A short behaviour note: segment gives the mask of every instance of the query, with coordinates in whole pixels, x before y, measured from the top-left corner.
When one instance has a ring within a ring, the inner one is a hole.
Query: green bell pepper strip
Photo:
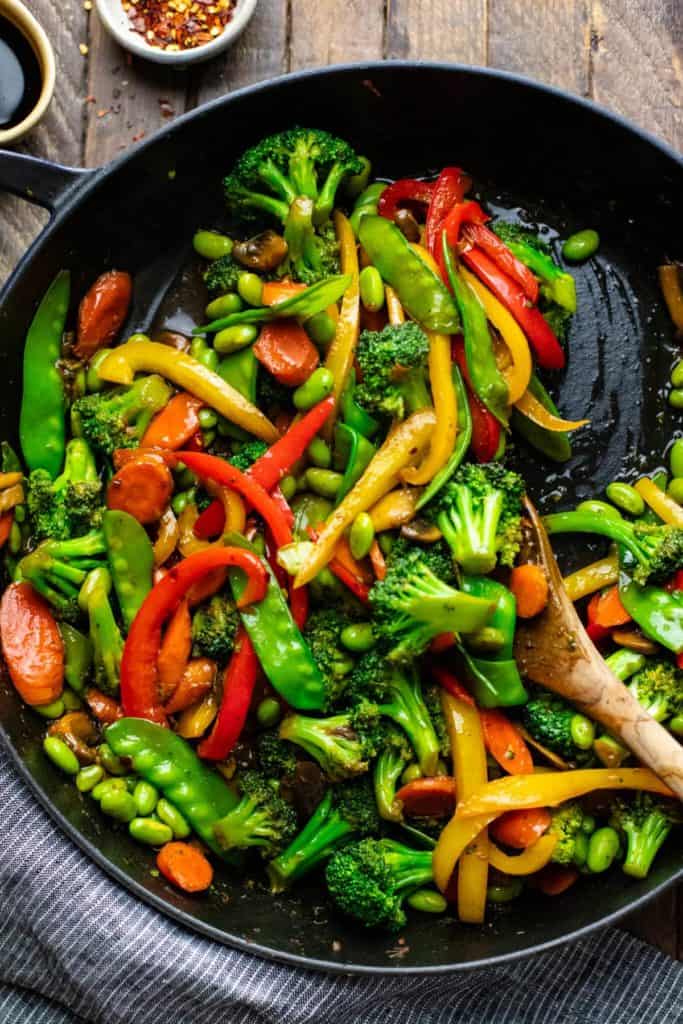
[[[336,468],[343,473],[342,481],[336,496],[336,504],[340,502],[360,478],[377,451],[376,447],[363,435],[345,423],[338,423],[335,428],[334,441]]]
[[[572,448],[568,433],[562,432],[549,431],[529,419],[517,409],[513,407],[511,422],[513,429],[531,446],[553,461],[561,463],[567,462],[572,457]],[[528,387],[530,392],[544,407],[555,415],[559,415],[559,410],[546,390],[536,375],[532,374]]]
[[[61,470],[65,455],[65,393],[63,379],[57,367],[61,352],[61,342],[70,300],[70,273],[62,270],[56,276],[42,300],[30,325],[26,339],[23,364],[23,389],[19,430],[21,447],[28,470],[45,469],[54,480]]]
[[[64,649],[64,669],[65,681],[73,690],[79,694],[83,692],[91,670],[93,655],[92,645],[89,638],[66,622],[59,622],[58,626]]]
[[[550,299],[571,313],[576,313],[576,289],[573,277],[559,266],[547,252],[511,235],[506,224],[493,224],[492,230],[501,237],[505,244],[517,259],[530,269],[544,282],[543,293]]]
[[[493,349],[486,313],[478,298],[463,278],[444,233],[443,238],[443,260],[450,284],[462,321],[466,360],[471,386],[487,408],[503,426],[507,426],[509,415],[509,391],[504,378],[498,368]]]
[[[341,417],[344,423],[365,437],[371,437],[379,427],[379,423],[355,402],[353,395],[356,382],[355,370],[352,369],[348,379],[348,383],[342,394],[341,403]]]
[[[452,376],[456,395],[458,414],[458,428],[455,445],[452,453],[444,467],[439,471],[425,489],[417,502],[415,507],[417,511],[429,502],[448,481],[461,463],[471,445],[473,425],[469,403],[462,376],[456,363],[452,365]]]
[[[264,673],[275,690],[296,710],[324,710],[326,702],[325,681],[300,631],[295,623],[282,591],[272,570],[268,568],[268,584],[265,597],[259,603],[240,609],[241,618]],[[229,579],[235,600],[239,602],[244,586],[244,574],[239,570],[229,570]],[[224,539],[224,543],[254,551],[254,547],[239,534],[228,534]]]
[[[102,527],[113,584],[126,629],[129,629],[139,609],[152,587],[152,578],[154,566],[154,557],[153,546],[145,529],[134,517],[123,511],[108,510],[103,514]]]
[[[219,331],[234,325],[264,323],[285,317],[297,317],[305,320],[321,312],[340,300],[351,282],[351,275],[333,275],[313,285],[291,298],[267,307],[248,308],[218,319],[206,325],[193,329],[193,336]]]
[[[235,861],[221,850],[214,837],[213,824],[233,809],[239,801],[236,794],[217,773],[203,764],[189,744],[169,729],[141,718],[122,718],[108,727],[105,732],[106,741],[117,756],[130,759],[135,773],[159,790],[187,820],[199,837],[217,854],[224,859]]]
[[[683,591],[674,591],[670,593],[661,588],[649,585],[641,586],[633,581],[629,570],[635,567],[635,559],[620,545],[620,557],[619,596],[625,609],[647,637],[655,641],[676,654],[683,652]]]
[[[381,216],[368,214],[361,219],[359,227],[359,237],[361,245],[370,260],[378,269],[384,281],[393,287],[406,311],[419,323],[427,329],[444,334],[456,334],[461,328],[457,307],[449,291],[440,279],[412,248],[399,228],[391,221]]]
[[[486,577],[463,576],[461,587],[466,594],[496,602],[496,607],[488,625],[499,630],[504,637],[504,643],[495,656],[488,658],[473,657],[461,644],[460,649],[471,684],[476,702],[483,708],[506,707],[524,705],[528,700],[528,694],[522,682],[513,654],[513,646],[516,623],[516,602],[511,592],[499,582]]]
[[[251,403],[256,404],[258,369],[259,365],[253,352],[253,347],[249,346],[222,359],[217,368],[217,373],[227,383],[233,387]],[[251,435],[240,427],[225,420],[221,430],[225,435],[239,441],[247,441]]]

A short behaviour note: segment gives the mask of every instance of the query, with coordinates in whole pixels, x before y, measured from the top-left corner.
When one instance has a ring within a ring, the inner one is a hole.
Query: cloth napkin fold
[[[634,938],[612,928],[572,946],[504,966],[448,975],[403,978],[330,976],[263,961],[195,935],[142,903],[108,878],[52,822],[15,771],[5,751],[0,746],[0,805],[3,809],[2,851],[0,858],[0,1024],[177,1024],[465,1024],[642,1024],[643,1019],[662,1024],[679,1024],[683,1019],[683,967]]]

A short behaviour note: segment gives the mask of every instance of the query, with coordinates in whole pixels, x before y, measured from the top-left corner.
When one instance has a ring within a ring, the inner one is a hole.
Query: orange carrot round
[[[157,855],[157,867],[167,880],[184,891],[191,893],[202,892],[209,888],[213,879],[213,867],[201,851],[186,842],[173,841],[164,845]]]
[[[155,522],[161,517],[167,506],[173,491],[173,478],[163,459],[155,455],[149,455],[135,461],[131,461],[118,470],[110,482],[107,491],[107,504],[109,508],[124,511],[136,518],[143,525]]]
[[[46,601],[36,593],[29,583],[14,583],[7,588],[0,603],[0,637],[3,653],[13,684],[24,701],[33,707],[51,703],[62,694],[64,679],[64,654],[63,643],[56,623]]]
[[[626,624],[631,621],[631,617],[624,607],[619,596],[618,586],[614,585],[607,590],[591,599],[588,612],[589,622],[593,622],[603,628],[608,629]]]
[[[480,710],[480,715],[486,748],[505,771],[510,774],[527,774],[533,772],[533,762],[531,754],[520,732],[504,713],[496,709]]]
[[[490,826],[490,833],[495,840],[515,849],[525,849],[537,841],[548,829],[552,819],[549,811],[545,808],[531,808],[511,811],[504,813]]]
[[[522,618],[531,618],[541,613],[547,605],[549,592],[546,575],[542,567],[531,563],[527,563],[516,567],[512,570],[510,577],[510,588],[516,599],[518,616]]]
[[[280,320],[263,326],[252,350],[259,362],[282,384],[288,387],[297,387],[304,383],[320,363],[317,350],[302,327],[294,320]]]
[[[402,803],[405,813],[410,816],[425,817],[449,817],[455,812],[456,788],[455,780],[449,776],[437,776],[420,778],[410,782],[400,788],[396,794],[397,799]]]
[[[574,868],[556,864],[548,864],[536,877],[536,886],[546,895],[559,895],[564,892],[576,882],[579,876],[579,872]]]
[[[149,425],[140,444],[145,447],[158,447],[175,450],[180,448],[200,429],[199,412],[203,404],[201,400],[185,392],[181,392],[173,397],[167,404],[154,418]]]

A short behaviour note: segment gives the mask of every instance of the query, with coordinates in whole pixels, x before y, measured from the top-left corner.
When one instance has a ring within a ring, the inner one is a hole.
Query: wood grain
[[[488,64],[529,76],[586,96],[589,90],[590,0],[544,0],[531,4],[526,0],[488,0]]]
[[[291,0],[290,47],[290,70],[314,66],[381,58],[383,53],[384,37],[384,0],[346,0],[342,3],[337,0]]]
[[[485,65],[487,48],[487,0],[389,0],[387,10],[386,52],[388,57],[407,59],[440,60]]]

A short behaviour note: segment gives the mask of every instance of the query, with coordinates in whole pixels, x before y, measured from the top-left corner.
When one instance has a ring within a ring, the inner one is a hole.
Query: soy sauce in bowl
[[[42,89],[42,76],[39,61],[30,43],[18,28],[6,18],[0,16],[0,130],[7,130],[22,122],[37,105]]]

